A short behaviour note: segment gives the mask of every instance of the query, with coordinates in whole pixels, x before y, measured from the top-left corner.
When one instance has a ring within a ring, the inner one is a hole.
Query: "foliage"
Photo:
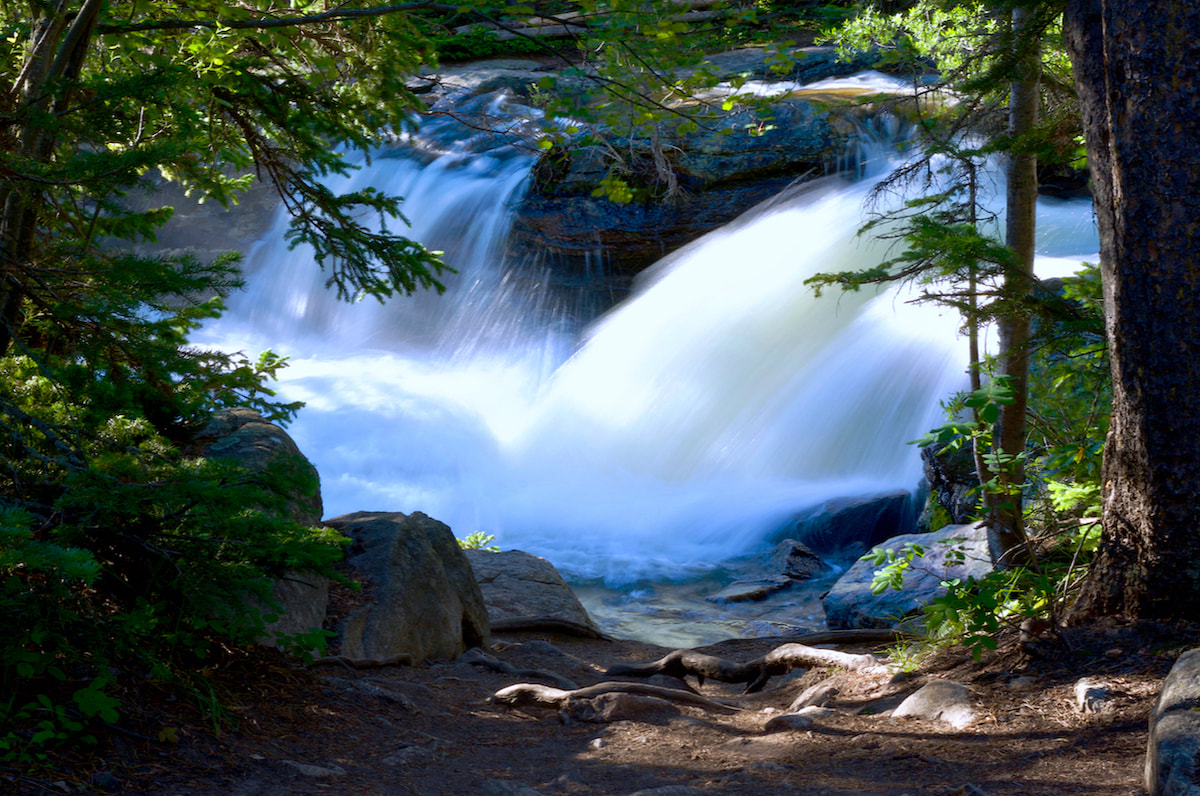
[[[943,579],[946,595],[936,598],[923,608],[925,626],[934,641],[966,643],[976,656],[995,645],[998,630],[1027,618],[1057,618],[1072,603],[1099,542],[1100,459],[1106,432],[1111,389],[1104,335],[1097,267],[1085,264],[1080,272],[1041,296],[1041,311],[1036,329],[1030,416],[1033,432],[1026,452],[1029,500],[1026,511],[1035,532],[1031,539],[1034,555],[1028,565],[995,571],[980,579]],[[916,442],[962,447],[987,439],[1000,405],[1009,398],[994,380],[989,387],[961,396],[947,407],[953,419]],[[905,572],[921,566],[925,548],[912,543],[899,551],[877,549],[868,556],[879,569],[872,584],[876,593],[902,587]],[[961,420],[963,408],[975,407],[979,420]],[[1004,463],[989,461],[993,471]]]
[[[237,258],[154,257],[139,254],[174,213],[155,193],[164,181],[179,183],[193,198],[231,207],[256,178],[272,182],[293,219],[288,241],[311,248],[340,297],[354,300],[439,287],[439,258],[396,232],[400,199],[369,189],[338,196],[325,182],[354,168],[353,151],[366,154],[408,128],[417,102],[405,86],[406,76],[431,53],[409,17],[376,3],[354,8],[261,0],[234,0],[191,6],[135,0],[75,0],[54,4],[6,4],[0,42],[0,407],[0,613],[11,629],[0,643],[0,758],[35,763],[55,744],[87,742],[103,724],[118,720],[118,680],[174,682],[204,703],[203,666],[261,635],[273,616],[272,583],[289,571],[329,572],[344,540],[327,530],[306,527],[290,516],[287,494],[316,489],[310,470],[284,461],[258,473],[195,454],[194,436],[216,409],[244,405],[285,423],[300,407],[275,400],[268,383],[286,360],[270,352],[254,357],[194,347],[188,334],[221,312],[224,296],[241,286]],[[298,653],[321,647],[319,631],[286,640]]]
[[[8,696],[0,709],[0,758],[19,760],[37,759],[51,743],[86,740],[92,719],[115,722],[108,672],[123,671],[188,685],[195,671],[229,645],[249,643],[262,634],[275,606],[270,591],[275,580],[291,570],[329,573],[344,540],[327,529],[305,528],[287,517],[288,490],[317,488],[311,473],[286,462],[254,474],[230,462],[187,457],[142,414],[135,389],[114,393],[106,379],[56,374],[52,378],[28,356],[0,359],[4,376],[0,410],[5,418],[22,417],[28,426],[5,441],[2,499],[22,504],[0,510],[0,613],[11,629],[0,642],[0,691]],[[230,384],[260,388],[261,375],[234,371],[191,372],[176,395],[185,406],[210,380],[215,390],[198,406],[207,407],[225,389],[220,376],[231,375]],[[291,640],[297,653],[320,646],[323,640],[309,636]],[[70,682],[91,683],[72,692]]]
[[[459,547],[464,550],[485,550],[491,552],[500,552],[499,546],[491,544],[495,539],[494,535],[485,533],[481,531],[475,531],[465,537],[457,539]]]

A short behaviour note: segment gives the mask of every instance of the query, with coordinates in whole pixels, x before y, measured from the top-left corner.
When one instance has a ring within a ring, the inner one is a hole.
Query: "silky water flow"
[[[356,510],[423,512],[448,524],[459,538],[476,531],[494,535],[497,546],[542,555],[560,568],[597,619],[614,633],[679,644],[823,625],[818,598],[828,578],[752,607],[704,601],[781,538],[792,516],[830,499],[917,489],[922,475],[918,450],[908,443],[942,420],[940,401],[965,385],[965,343],[955,334],[959,321],[950,310],[908,303],[905,293],[829,293],[818,299],[804,281],[815,273],[873,266],[886,256],[886,247],[859,235],[866,197],[893,165],[881,154],[857,181],[835,176],[802,185],[685,247],[642,274],[631,296],[596,319],[600,307],[541,268],[506,255],[512,210],[525,189],[531,160],[519,151],[500,148],[477,154],[454,151],[418,158],[399,151],[375,158],[334,187],[349,190],[369,185],[404,197],[410,236],[444,253],[458,274],[447,275],[447,293],[356,303],[337,302],[308,253],[283,243],[284,219],[247,253],[248,290],[231,299],[229,314],[204,329],[200,342],[253,354],[267,347],[291,358],[277,385],[282,398],[308,404],[288,430],[319,470],[327,517]],[[1088,205],[1078,202],[1043,202],[1041,253],[1046,262],[1069,271],[1097,248]]]

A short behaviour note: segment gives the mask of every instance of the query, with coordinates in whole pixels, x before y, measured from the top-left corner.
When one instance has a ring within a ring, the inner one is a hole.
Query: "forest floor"
[[[758,695],[741,695],[741,687],[707,681],[699,690],[707,696],[735,700],[744,709],[728,714],[697,707],[633,700],[623,708],[628,717],[597,724],[544,708],[506,708],[487,700],[497,689],[525,679],[462,661],[357,670],[329,665],[306,669],[274,657],[245,658],[214,668],[209,681],[223,700],[225,730],[216,735],[201,712],[166,692],[143,689],[118,731],[105,733],[98,751],[86,757],[65,756],[37,770],[0,769],[0,791],[24,794],[99,793],[244,796],[440,794],[542,796],[738,794],[816,796],[1128,796],[1144,792],[1141,786],[1149,712],[1175,656],[1200,638],[1193,628],[1076,630],[1067,638],[1072,649],[1030,659],[1013,638],[977,663],[962,649],[927,656],[915,671],[879,678],[822,668],[774,679]],[[667,650],[643,642],[583,640],[544,632],[498,636],[488,654],[520,669],[551,670],[584,686],[606,680],[602,670],[615,663],[654,660]],[[940,722],[890,717],[898,701],[931,678],[954,679],[968,686],[977,721],[960,731]],[[838,689],[828,713],[807,729],[767,732],[764,725],[807,687],[824,680]],[[1083,714],[1075,707],[1074,684],[1083,676],[1097,677],[1110,693],[1106,710]],[[705,649],[728,660],[746,661],[768,652],[778,640],[732,640]]]

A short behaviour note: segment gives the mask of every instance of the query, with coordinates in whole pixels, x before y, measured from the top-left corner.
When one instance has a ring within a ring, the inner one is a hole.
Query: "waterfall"
[[[762,549],[789,516],[831,498],[915,489],[921,476],[918,452],[907,443],[941,420],[939,401],[964,384],[965,346],[956,337],[957,317],[934,307],[910,305],[900,292],[831,294],[817,300],[803,281],[816,272],[871,266],[884,257],[881,247],[857,236],[865,197],[887,168],[854,183],[833,176],[804,186],[676,252],[644,275],[632,296],[585,329],[596,309],[553,282],[551,275],[512,261],[504,249],[511,208],[524,191],[530,160],[515,151],[493,149],[481,155],[451,151],[431,161],[394,154],[376,158],[335,189],[369,184],[403,196],[412,236],[439,250],[457,270],[444,297],[428,294],[379,305],[337,303],[304,250],[287,250],[280,227],[248,253],[249,289],[232,301],[228,316],[205,329],[202,342],[252,352],[269,347],[292,358],[278,385],[283,398],[308,402],[289,431],[320,472],[327,516],[357,510],[424,512],[449,524],[459,537],[477,531],[494,534],[499,545],[543,555],[576,578],[603,577],[610,583],[683,577]],[[1077,203],[1063,211],[1044,253],[1062,256],[1095,250],[1071,225],[1086,227],[1087,210]]]

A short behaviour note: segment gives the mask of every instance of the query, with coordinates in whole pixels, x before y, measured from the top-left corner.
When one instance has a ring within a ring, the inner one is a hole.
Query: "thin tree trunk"
[[[1103,615],[1131,618],[1193,618],[1200,609],[1200,354],[1200,166],[1200,64],[1195,57],[1195,42],[1200,35],[1200,4],[1176,0],[1148,3],[1138,0],[1069,0],[1064,16],[1064,29],[1081,102],[1099,226],[1106,326],[1113,378],[1113,411],[1103,464],[1103,539],[1074,614],[1076,618]]]
[[[74,16],[67,13],[66,2],[60,2],[56,10],[33,24],[29,54],[10,91],[22,104],[26,112],[37,109],[54,114],[62,112],[68,105],[82,69],[102,5],[102,0],[87,0]],[[27,183],[20,187],[11,179],[0,191],[0,325],[0,355],[6,353],[18,331],[28,269],[31,264],[41,205],[41,192]],[[52,131],[39,125],[20,126],[11,145],[27,162],[50,163],[58,141]]]
[[[1012,12],[1012,31],[1015,47],[1022,48],[1017,77],[1011,82],[1008,133],[1018,142],[1018,150],[1011,155],[1008,169],[1006,243],[1015,255],[1014,263],[1005,276],[1005,289],[1013,303],[1010,311],[1001,315],[997,323],[1000,343],[1000,374],[1007,377],[1013,392],[1013,403],[1002,407],[994,434],[994,449],[1004,460],[992,468],[999,477],[1001,489],[989,496],[990,519],[989,544],[993,560],[1003,566],[1028,560],[1023,519],[1022,486],[1024,482],[1023,454],[1026,440],[1026,414],[1029,376],[1029,343],[1032,333],[1032,318],[1024,308],[1024,299],[1032,289],[1037,188],[1037,156],[1020,146],[1020,137],[1030,132],[1037,123],[1040,56],[1035,43],[1025,41],[1033,13],[1029,8],[1019,7]]]

